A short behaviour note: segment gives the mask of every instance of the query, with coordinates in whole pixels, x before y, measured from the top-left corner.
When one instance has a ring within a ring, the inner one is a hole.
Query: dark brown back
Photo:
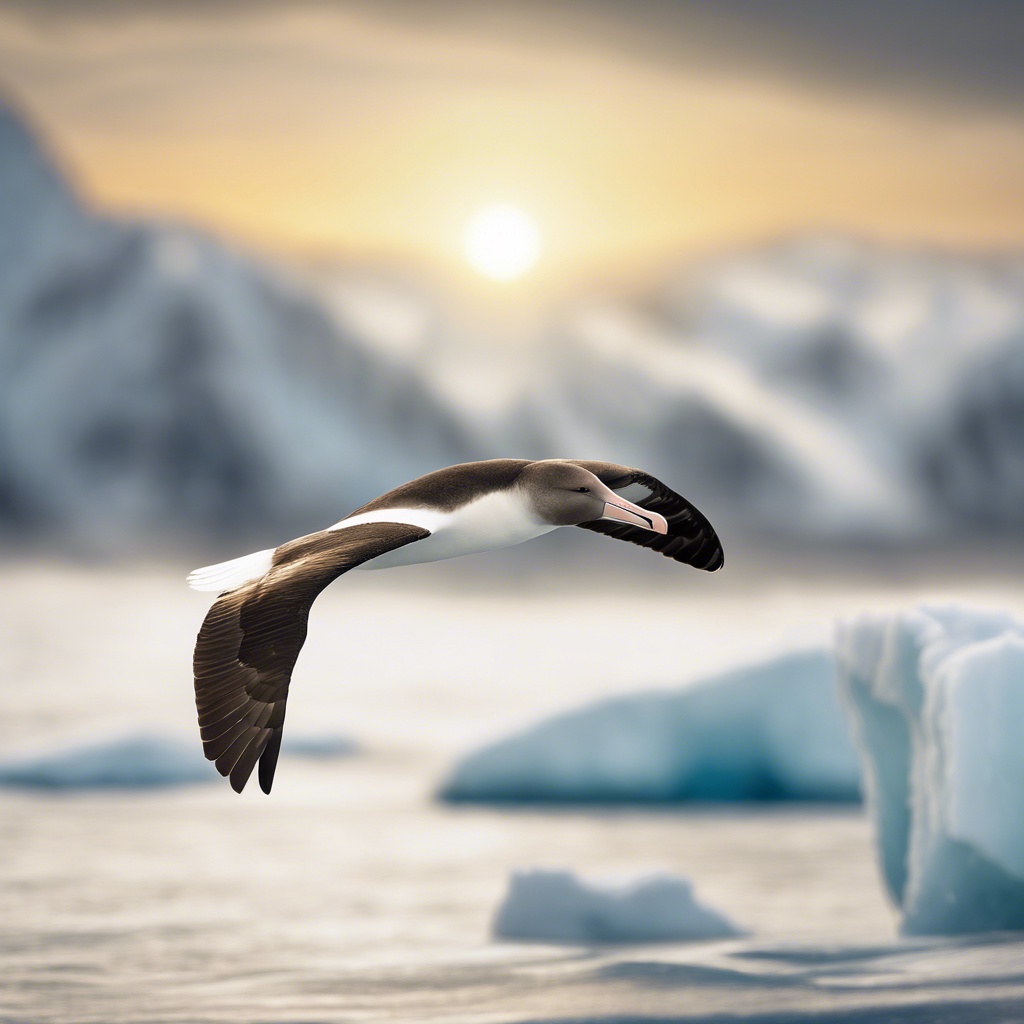
[[[529,460],[497,459],[456,465],[430,473],[400,486],[357,509],[346,518],[362,513],[384,509],[426,507],[450,511],[463,506],[492,491],[510,488],[523,469],[530,464]]]

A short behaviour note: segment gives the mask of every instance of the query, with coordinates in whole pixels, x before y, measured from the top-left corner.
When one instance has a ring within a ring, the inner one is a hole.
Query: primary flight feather
[[[188,581],[195,589],[221,592],[199,631],[194,654],[195,692],[204,753],[240,793],[258,762],[260,787],[269,794],[278,758],[291,673],[306,636],[309,607],[327,584],[351,569],[376,569],[438,560],[517,544],[562,526],[577,526],[657,550],[666,556],[706,571],[720,570],[725,558],[713,526],[691,503],[643,471],[604,462],[577,460],[536,461],[503,459],[457,465],[431,473],[388,492],[326,529],[269,549],[194,571]]]

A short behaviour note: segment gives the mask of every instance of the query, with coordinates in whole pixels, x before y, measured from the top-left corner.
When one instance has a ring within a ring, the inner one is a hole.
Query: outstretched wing
[[[568,460],[590,471],[606,485],[640,507],[660,513],[668,522],[668,533],[663,535],[611,520],[601,520],[580,524],[582,528],[660,551],[663,555],[706,571],[716,571],[724,565],[724,554],[718,536],[708,520],[694,505],[652,476],[639,470],[604,462],[576,460]]]
[[[269,794],[280,748],[290,676],[306,636],[309,609],[316,597],[336,577],[372,558],[430,535],[428,530],[406,524],[372,523],[308,535],[277,548],[268,573],[220,596],[207,615],[198,636],[194,654],[195,692],[205,756],[228,778],[236,792],[241,792],[258,760],[260,787]]]

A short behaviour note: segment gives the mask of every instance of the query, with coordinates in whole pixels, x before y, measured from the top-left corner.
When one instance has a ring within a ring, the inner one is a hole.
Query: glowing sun
[[[541,249],[540,231],[534,219],[517,207],[509,205],[495,205],[480,210],[467,225],[463,237],[463,248],[467,261],[480,275],[498,281],[510,281],[523,275],[537,263]]]

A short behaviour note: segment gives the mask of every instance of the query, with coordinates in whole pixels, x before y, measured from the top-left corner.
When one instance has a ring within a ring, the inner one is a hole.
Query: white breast
[[[368,522],[393,522],[418,526],[431,531],[429,537],[389,552],[362,564],[359,569],[375,569],[440,560],[514,545],[549,532],[557,527],[541,521],[527,506],[517,491],[496,491],[451,512],[419,508],[378,510],[351,517],[333,525],[329,530],[337,530]]]

